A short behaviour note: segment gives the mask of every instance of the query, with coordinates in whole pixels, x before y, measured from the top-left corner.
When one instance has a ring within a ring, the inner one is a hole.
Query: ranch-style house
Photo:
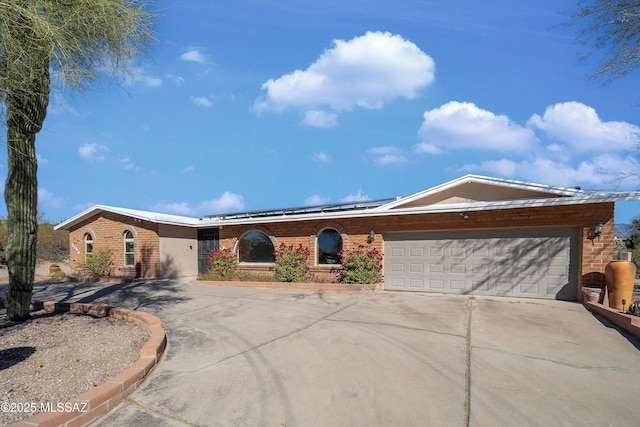
[[[162,277],[195,276],[208,270],[208,254],[218,248],[232,248],[239,260],[239,270],[264,273],[272,272],[275,250],[281,243],[307,246],[310,250],[309,271],[316,277],[335,275],[339,249],[353,249],[361,245],[377,248],[383,255],[384,290],[392,290],[576,300],[580,298],[580,286],[600,286],[604,284],[604,268],[614,255],[614,206],[616,201],[640,199],[640,192],[591,191],[473,175],[468,175],[409,196],[375,201],[227,214],[195,218],[101,205],[94,206],[55,226],[70,231],[70,259],[72,269],[98,248],[110,247],[113,254],[112,276],[157,278]]]

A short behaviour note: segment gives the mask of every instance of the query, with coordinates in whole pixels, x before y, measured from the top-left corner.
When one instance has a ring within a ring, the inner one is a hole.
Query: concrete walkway
[[[94,425],[163,426],[605,426],[637,426],[640,418],[640,343],[595,317],[578,303],[395,292],[360,293],[243,288],[163,281],[148,283],[114,284],[57,284],[37,288],[33,299],[90,302],[144,310],[161,318],[169,340],[163,359],[141,388]]]

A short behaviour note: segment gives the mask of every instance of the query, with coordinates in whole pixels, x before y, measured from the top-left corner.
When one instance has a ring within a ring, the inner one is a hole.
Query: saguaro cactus
[[[35,135],[41,130],[46,114],[49,99],[50,81],[48,66],[50,61],[49,47],[29,25],[21,14],[9,29],[15,40],[23,40],[22,46],[14,51],[5,52],[5,57],[2,65],[7,75],[16,77],[5,82],[5,98],[7,125],[8,174],[5,186],[5,198],[8,216],[8,242],[6,250],[6,259],[9,271],[9,282],[7,315],[10,320],[19,321],[29,318],[29,307],[32,293],[36,259],[37,221],[37,160],[35,150]],[[26,48],[30,53],[29,58],[25,58],[19,53]]]

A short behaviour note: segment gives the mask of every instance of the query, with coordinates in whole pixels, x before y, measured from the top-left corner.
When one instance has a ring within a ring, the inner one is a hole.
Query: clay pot
[[[49,268],[50,273],[53,273],[61,270],[59,266],[57,265],[51,265]]]
[[[636,266],[630,261],[622,260],[612,261],[605,267],[605,276],[608,293],[609,307],[621,311],[629,306],[632,302],[634,285],[636,274]],[[624,308],[623,308],[622,299],[626,300],[626,303]]]
[[[602,293],[602,289],[596,288],[582,288],[583,294],[583,301],[596,303],[600,303],[600,298]]]

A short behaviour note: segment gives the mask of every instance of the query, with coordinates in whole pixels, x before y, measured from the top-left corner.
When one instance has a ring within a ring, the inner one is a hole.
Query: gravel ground
[[[0,309],[0,403],[2,407],[0,414],[0,425],[7,425],[40,412],[40,406],[50,404],[54,407],[69,400],[118,374],[139,358],[139,351],[148,339],[148,334],[143,328],[125,321],[66,313],[49,313],[43,310],[31,313],[34,318],[24,323],[8,322],[5,309]]]

